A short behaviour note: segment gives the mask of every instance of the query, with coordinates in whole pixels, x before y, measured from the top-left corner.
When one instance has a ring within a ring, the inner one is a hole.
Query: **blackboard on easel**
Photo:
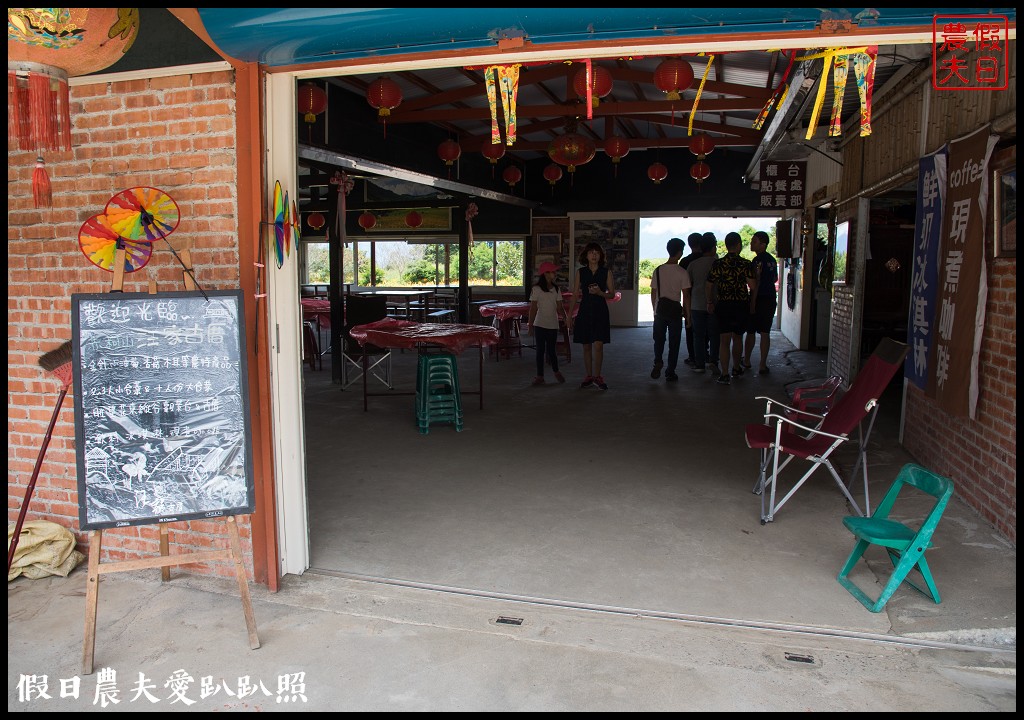
[[[85,530],[251,514],[255,508],[242,292],[209,290],[201,292],[72,294],[75,418],[80,527]]]

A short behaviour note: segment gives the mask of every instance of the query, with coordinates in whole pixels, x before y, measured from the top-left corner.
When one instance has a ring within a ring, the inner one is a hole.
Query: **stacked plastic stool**
[[[452,423],[457,431],[462,431],[463,419],[456,356],[447,352],[421,352],[418,357],[418,366],[416,396],[417,425],[421,434],[428,434],[431,423]]]

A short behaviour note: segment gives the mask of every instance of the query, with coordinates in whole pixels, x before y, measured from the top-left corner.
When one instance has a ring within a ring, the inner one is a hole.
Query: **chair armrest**
[[[806,426],[782,415],[773,413],[765,415],[766,420],[772,418],[784,422],[806,432],[816,435],[830,437],[837,440],[847,441],[850,438],[846,435],[838,435],[826,432],[819,429]]]
[[[816,418],[820,422],[824,416],[818,413],[815,413],[789,406],[776,400],[766,396],[758,396],[754,399],[763,400],[767,402],[765,417],[768,417],[771,412],[771,407],[773,404],[785,409],[787,411],[796,414]]]

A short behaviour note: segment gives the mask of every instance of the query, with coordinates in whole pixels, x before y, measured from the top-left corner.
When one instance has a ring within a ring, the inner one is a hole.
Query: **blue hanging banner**
[[[947,151],[945,146],[935,153],[920,159],[915,228],[915,240],[911,303],[911,315],[908,327],[910,351],[905,359],[905,378],[922,390],[926,390],[928,382],[928,363],[935,333],[935,322],[938,282],[938,261],[943,213],[942,209],[945,192]]]

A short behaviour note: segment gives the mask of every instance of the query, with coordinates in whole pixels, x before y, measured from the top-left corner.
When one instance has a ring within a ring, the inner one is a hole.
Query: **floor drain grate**
[[[784,654],[786,660],[793,662],[812,664],[814,663],[814,659],[812,656],[786,652]]]
[[[498,624],[518,626],[522,625],[524,621],[523,618],[508,617],[504,616],[500,616],[494,621]]]

